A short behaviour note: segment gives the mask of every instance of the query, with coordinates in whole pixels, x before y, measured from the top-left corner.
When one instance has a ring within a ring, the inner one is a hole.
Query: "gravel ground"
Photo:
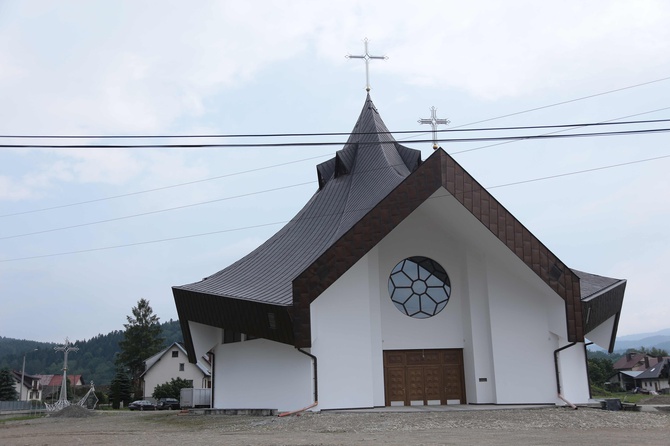
[[[352,445],[356,444],[415,445],[423,444],[466,445],[561,445],[568,444],[611,445],[628,443],[649,446],[667,446],[670,442],[670,412],[616,412],[584,408],[575,411],[564,408],[544,408],[540,409],[486,410],[408,413],[318,413],[284,418],[212,415],[185,415],[172,412],[97,412],[94,417],[83,418],[50,417],[30,420],[0,422],[0,446],[27,445],[41,446],[90,445],[136,445],[149,446],[186,444],[195,445]]]

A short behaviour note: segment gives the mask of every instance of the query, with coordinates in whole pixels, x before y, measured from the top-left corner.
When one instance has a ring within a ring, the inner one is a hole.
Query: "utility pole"
[[[21,377],[19,400],[19,401],[23,401],[23,389],[24,385],[25,367],[26,356],[28,352],[24,352],[23,357],[23,361]],[[35,348],[31,352],[37,351],[39,349]]]

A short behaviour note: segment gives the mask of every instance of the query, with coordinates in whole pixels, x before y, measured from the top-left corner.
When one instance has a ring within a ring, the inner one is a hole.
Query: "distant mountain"
[[[619,337],[616,338],[614,349],[615,352],[623,352],[629,349],[636,349],[640,347],[647,349],[655,348],[659,349],[663,349],[670,352],[670,328],[651,333],[632,334]],[[594,345],[592,345],[588,348],[594,351],[602,351],[603,349]]]
[[[80,350],[68,355],[68,372],[74,374],[81,374],[86,382],[94,381],[98,385],[109,384],[115,373],[115,357],[119,350],[118,344],[123,338],[123,331],[116,330],[105,335],[101,334],[87,340],[73,342]],[[23,355],[26,353],[25,374],[57,374],[62,373],[63,355],[53,350],[58,344],[0,337],[0,368],[6,367],[20,371],[23,364]],[[170,321],[161,324],[165,347],[175,342],[183,342],[179,321]]]
[[[614,349],[617,351],[624,351],[629,349],[633,349],[641,347],[648,349],[654,348],[663,349],[670,352],[670,335],[655,335],[653,336],[632,340],[621,340],[617,338]]]
[[[622,336],[617,337],[617,341],[635,341],[653,337],[658,336],[666,336],[670,337],[670,328],[665,329],[650,333],[633,334]]]

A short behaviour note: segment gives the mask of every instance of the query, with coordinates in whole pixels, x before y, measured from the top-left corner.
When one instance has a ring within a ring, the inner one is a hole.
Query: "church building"
[[[332,159],[316,166],[319,188],[296,216],[265,243],[233,264],[197,282],[172,288],[190,362],[208,354],[212,364],[213,408],[260,408],[292,410],[310,407],[314,410],[404,405],[489,404],[585,404],[590,398],[585,344],[589,341],[612,351],[627,282],[570,269],[440,147],[422,161],[420,151],[401,146],[389,132],[368,94],[357,122],[346,144]]]

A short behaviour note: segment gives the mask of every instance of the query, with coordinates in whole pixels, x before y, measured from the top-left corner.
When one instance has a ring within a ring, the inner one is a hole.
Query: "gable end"
[[[437,190],[441,185],[451,194],[541,279],[565,301],[568,338],[571,342],[583,340],[584,331],[581,306],[579,278],[452,158],[443,149],[439,149],[372,209],[293,281],[293,305],[290,311],[293,324],[295,347],[306,348],[311,346],[310,304]]]

